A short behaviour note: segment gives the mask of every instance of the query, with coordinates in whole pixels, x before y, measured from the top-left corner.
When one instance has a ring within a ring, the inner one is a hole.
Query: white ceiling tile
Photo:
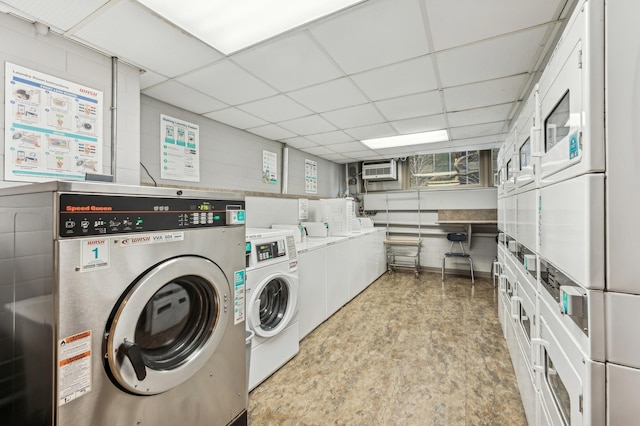
[[[372,150],[362,150],[364,151],[352,152],[344,154],[346,156],[354,159],[367,160],[380,160],[388,158]]]
[[[511,34],[458,48],[448,50],[437,54],[438,66],[443,87],[448,87],[509,76],[531,71],[535,65],[535,58],[539,48],[541,47],[547,26],[541,26],[529,30]]]
[[[150,70],[147,70],[140,75],[140,89],[142,90],[144,89],[160,83],[164,81],[168,80],[168,77],[161,75]]]
[[[239,110],[236,108],[227,108],[222,110],[211,112],[203,115],[209,118],[240,129],[245,129],[253,127],[256,127],[268,124],[269,123],[243,111]]]
[[[321,156],[323,155],[334,154],[336,153],[326,147],[320,146],[316,146],[318,147],[303,148],[302,151],[315,155]]]
[[[481,150],[497,148],[505,140],[503,135],[502,139],[495,137],[487,138],[489,137],[481,138],[477,138],[458,140],[453,141],[452,144],[453,148],[459,150]]]
[[[360,140],[383,137],[397,135],[398,133],[392,126],[386,123],[382,123],[384,124],[380,124],[369,126],[365,126],[347,129],[344,131],[356,140]]]
[[[444,114],[436,114],[438,115],[425,116],[391,122],[391,125],[397,130],[399,134],[408,134],[422,132],[445,129],[447,127]]]
[[[2,0],[2,2],[21,11],[26,13],[25,17],[30,17],[49,26],[67,31],[97,10],[108,2],[108,0]]]
[[[331,145],[333,144],[349,142],[353,141],[353,138],[344,132],[342,131],[333,131],[331,132],[322,133],[311,135],[305,136],[310,140],[322,145]]]
[[[323,158],[327,159],[327,160],[341,164],[343,164],[351,162],[351,159],[341,154],[327,154],[323,155]]]
[[[304,137],[299,136],[297,137],[282,139],[281,141],[294,148],[299,149],[314,147],[318,146],[318,144]]]
[[[504,103],[506,104],[495,105],[487,107],[454,112],[449,112],[447,116],[450,126],[455,127],[478,124],[503,120],[507,120],[511,111],[515,108],[516,103]]]
[[[443,90],[444,94],[445,104],[448,111],[456,111],[477,108],[510,102],[518,99],[525,83],[528,78],[528,74],[523,74],[494,80],[449,88]]]
[[[431,56],[427,55],[414,59],[378,68],[350,76],[353,80],[364,92],[370,99],[374,101],[434,90],[438,88],[436,80]]]
[[[565,0],[538,0],[534,2],[506,0],[458,0],[454,2],[438,0],[426,0],[429,25],[435,50],[437,51],[500,35],[552,21],[557,17],[558,8],[565,5]]]
[[[231,105],[236,105],[275,95],[277,91],[255,77],[230,61],[227,60],[218,62],[177,78],[176,80],[184,84]]]
[[[439,91],[432,91],[375,102],[375,104],[388,120],[393,121],[422,116],[433,115],[443,113],[441,103]]]
[[[286,138],[290,138],[296,136],[293,133],[274,124],[268,124],[268,125],[247,129],[247,131],[264,137],[268,139],[274,140],[278,140]]]
[[[380,154],[389,158],[394,157],[399,157],[403,158],[409,156],[414,155],[416,151],[429,145],[430,144],[422,144],[420,145],[416,145],[401,147],[381,149],[375,150]]]
[[[333,131],[337,130],[334,126],[318,115],[311,115],[304,117],[298,118],[291,120],[279,122],[278,125],[299,135],[308,135],[325,132]]]
[[[380,123],[385,120],[371,103],[362,105],[346,108],[321,114],[325,119],[340,128],[356,127]]]
[[[237,107],[245,111],[270,122],[278,122],[304,116],[311,114],[309,110],[283,95],[278,95],[270,98],[263,99],[245,104]]]
[[[501,122],[486,123],[469,126],[450,128],[450,139],[462,139],[479,136],[484,136],[495,135],[499,134],[505,126],[505,121],[499,121]]]
[[[379,0],[366,2],[347,11],[325,19],[311,26],[310,30],[313,35],[346,73],[350,74],[420,56],[429,53],[419,0]]]
[[[368,161],[381,160],[385,160],[390,157],[385,157],[384,155],[375,153],[374,151],[364,151],[362,152],[351,152],[348,154],[344,154],[349,157],[350,157],[355,161],[361,161],[365,160]]]
[[[357,152],[367,148],[367,147],[360,142],[347,142],[349,143],[334,144],[327,147],[333,151],[339,153],[344,153]]]
[[[324,112],[366,103],[368,100],[354,84],[346,77],[294,91],[286,94],[308,108],[316,112]]]
[[[121,1],[106,9],[72,35],[109,52],[128,62],[170,77],[174,77],[213,62],[223,57],[222,54],[164,20],[136,2],[128,1]]]
[[[201,114],[222,109],[227,107],[227,105],[216,100],[195,90],[173,81],[166,81],[150,88],[143,90],[142,93],[167,103],[198,114]]]
[[[233,61],[279,90],[284,92],[293,90],[337,78],[344,75],[319,47],[303,32],[295,32],[283,38],[278,38],[232,56]]]

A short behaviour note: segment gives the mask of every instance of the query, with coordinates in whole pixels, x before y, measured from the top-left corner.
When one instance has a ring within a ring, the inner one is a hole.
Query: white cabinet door
[[[349,301],[349,271],[351,267],[349,264],[349,252],[348,239],[327,245],[326,269],[327,275],[327,317],[332,315]]]
[[[311,332],[327,318],[327,271],[326,267],[327,251],[326,246],[322,248],[300,254],[298,258],[299,290],[299,324],[300,340]]]

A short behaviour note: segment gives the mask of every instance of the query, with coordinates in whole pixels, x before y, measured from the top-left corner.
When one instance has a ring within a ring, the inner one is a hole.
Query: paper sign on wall
[[[94,89],[7,62],[5,68],[5,180],[12,181],[39,182],[54,180],[84,180],[86,173],[102,173],[103,161],[103,92]]]
[[[317,179],[317,162],[309,159],[305,159],[305,193],[318,194]]]
[[[263,170],[262,179],[263,183],[272,184],[277,184],[277,154],[272,152],[267,151],[263,151]]]
[[[161,151],[161,179],[167,179],[196,182],[200,182],[199,171],[199,154],[200,150],[199,141],[199,125],[161,114],[160,119],[160,131],[161,139],[160,143]]]
[[[304,220],[308,219],[308,199],[298,199],[298,219],[300,220]]]

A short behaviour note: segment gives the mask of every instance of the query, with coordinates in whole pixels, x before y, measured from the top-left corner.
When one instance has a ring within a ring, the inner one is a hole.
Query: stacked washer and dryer
[[[508,345],[529,424],[572,425],[634,425],[640,416],[637,393],[640,388],[640,347],[637,336],[640,332],[640,289],[634,245],[638,241],[637,212],[640,207],[637,172],[640,161],[640,122],[637,115],[640,105],[640,73],[637,63],[640,59],[640,29],[633,18],[640,15],[640,4],[634,1],[606,3],[602,0],[581,0],[577,4],[547,65],[499,153],[500,183],[498,190],[499,228],[498,262],[495,268],[499,277],[499,317]]]
[[[52,182],[5,189],[0,194],[0,364],[5,372],[0,383],[0,423],[11,425],[99,425],[134,424],[246,425],[245,332],[244,198],[240,195],[105,184]]]
[[[299,352],[299,335],[298,308],[299,286],[297,252],[293,230],[246,228],[246,235],[246,323],[247,329],[255,333],[251,345],[249,381],[249,391],[254,388],[285,364]]]

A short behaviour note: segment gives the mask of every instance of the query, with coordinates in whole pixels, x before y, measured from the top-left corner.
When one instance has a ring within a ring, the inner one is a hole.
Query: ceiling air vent
[[[385,180],[397,180],[397,168],[396,161],[392,159],[381,162],[363,162],[362,171],[362,176],[363,180],[376,180],[380,181]]]

